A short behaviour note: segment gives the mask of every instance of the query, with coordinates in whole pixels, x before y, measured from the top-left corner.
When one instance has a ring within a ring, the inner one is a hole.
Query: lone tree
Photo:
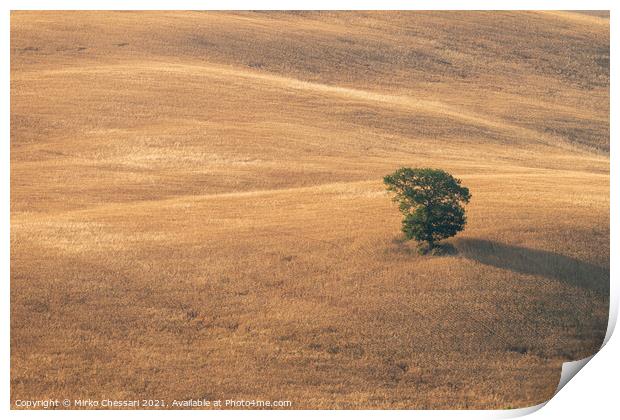
[[[394,198],[404,216],[402,229],[408,239],[427,242],[429,251],[433,249],[436,241],[450,237],[463,230],[466,222],[465,212],[463,204],[468,203],[471,197],[468,188],[461,186],[461,181],[441,169],[421,168],[400,168],[392,174],[385,177],[384,181],[388,191],[395,193]]]

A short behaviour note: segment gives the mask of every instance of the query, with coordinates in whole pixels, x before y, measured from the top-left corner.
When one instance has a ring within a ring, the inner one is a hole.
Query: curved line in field
[[[24,72],[13,76],[14,80],[27,75],[35,76],[75,73],[106,73],[116,70],[156,72],[163,71],[185,73],[194,73],[199,76],[207,73],[216,77],[224,77],[229,76],[242,79],[259,80],[293,90],[323,93],[333,96],[364,101],[382,105],[395,106],[405,110],[416,111],[424,111],[442,115],[475,125],[520,135],[535,142],[557,147],[575,149],[575,145],[558,136],[554,136],[504,121],[491,119],[482,115],[466,111],[440,101],[417,98],[409,96],[389,94],[307,81],[273,74],[241,70],[228,66],[209,64],[195,64],[173,63],[162,61],[142,61],[129,64],[122,64],[100,65],[89,67],[75,67],[59,70],[48,70]]]
[[[577,11],[536,11],[537,13],[542,14],[548,16],[552,16],[577,23],[585,24],[590,25],[596,25],[609,27],[610,23],[609,17],[604,17],[581,13]]]

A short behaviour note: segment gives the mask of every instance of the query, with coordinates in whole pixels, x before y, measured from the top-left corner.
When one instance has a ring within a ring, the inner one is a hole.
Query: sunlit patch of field
[[[11,22],[11,398],[210,399],[292,400],[294,408],[501,408],[534,405],[553,396],[562,362],[590,356],[601,344],[607,327],[609,265],[609,20],[605,15],[562,12],[420,13],[13,12]],[[401,240],[399,212],[384,191],[382,176],[404,165],[442,168],[458,176],[472,193],[466,231],[447,242],[454,251],[442,256],[418,256],[414,244]]]

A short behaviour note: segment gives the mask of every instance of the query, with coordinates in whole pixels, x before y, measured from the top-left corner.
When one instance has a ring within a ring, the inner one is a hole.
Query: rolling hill
[[[562,362],[590,356],[600,347],[607,327],[609,280],[609,15],[556,12],[15,12],[11,16],[11,399],[75,398],[110,399],[236,399],[291,400],[293,408],[511,408],[534,405],[551,398],[557,386]],[[382,177],[401,166],[439,167],[457,175],[472,192],[466,231],[449,241],[456,252],[447,256],[421,256],[400,235],[400,214],[383,189]]]

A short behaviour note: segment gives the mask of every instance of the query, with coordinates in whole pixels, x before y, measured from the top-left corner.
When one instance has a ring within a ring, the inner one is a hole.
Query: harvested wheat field
[[[609,275],[609,15],[571,12],[12,12],[11,13],[11,402],[47,399],[165,400],[168,409],[173,400],[288,400],[293,408],[514,408],[535,405],[553,397],[563,362],[590,356],[600,347],[607,328]],[[453,250],[442,255],[418,255],[415,243],[402,240],[400,212],[385,191],[383,176],[402,166],[442,168],[460,178],[472,193],[466,230],[446,242]]]

